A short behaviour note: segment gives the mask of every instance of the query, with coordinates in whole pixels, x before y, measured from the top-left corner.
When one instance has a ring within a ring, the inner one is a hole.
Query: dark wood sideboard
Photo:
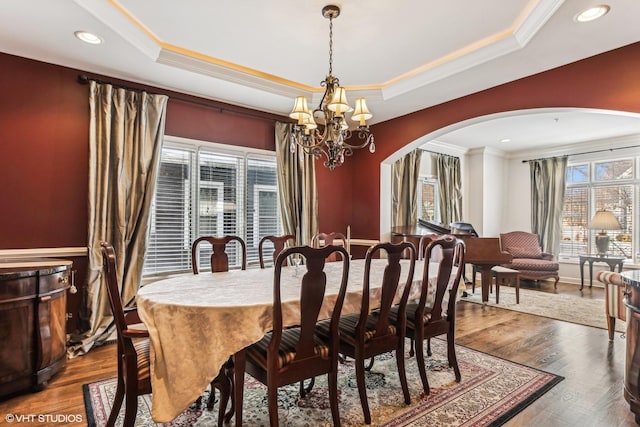
[[[66,295],[72,280],[71,268],[73,263],[67,260],[38,258],[21,260],[15,259],[0,260],[0,398],[27,390],[36,391],[45,387],[51,377],[65,367],[66,359]]]

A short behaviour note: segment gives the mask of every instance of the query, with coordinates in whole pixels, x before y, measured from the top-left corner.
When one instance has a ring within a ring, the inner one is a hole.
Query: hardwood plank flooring
[[[456,342],[467,347],[563,376],[564,380],[508,422],[506,426],[576,426],[611,427],[636,425],[623,394],[625,362],[625,339],[617,332],[613,342],[609,342],[606,330],[583,326],[503,309],[461,301],[458,305]],[[87,425],[82,392],[82,384],[109,378],[116,376],[115,344],[92,350],[88,355],[69,360],[64,371],[51,380],[47,388],[39,392],[22,394],[0,401],[0,425],[5,425],[5,415],[36,415],[46,414],[81,417],[82,421],[77,423],[57,422],[53,424],[34,422],[13,424],[26,426],[37,425],[73,426]],[[537,285],[524,282],[521,287],[547,292],[604,300],[603,290],[597,287],[578,290],[579,286],[571,284],[559,284],[556,290],[550,282]]]

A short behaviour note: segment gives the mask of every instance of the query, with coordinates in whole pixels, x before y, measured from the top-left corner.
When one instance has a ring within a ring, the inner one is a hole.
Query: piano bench
[[[513,283],[515,287],[516,299],[516,304],[519,304],[520,273],[518,270],[516,270],[500,266],[496,266],[491,268],[492,274],[496,279],[496,304],[500,303],[499,302],[499,289],[500,285],[509,285]]]

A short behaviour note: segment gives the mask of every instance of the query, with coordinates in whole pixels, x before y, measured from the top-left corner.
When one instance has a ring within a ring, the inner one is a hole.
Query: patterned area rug
[[[368,397],[373,426],[499,426],[529,405],[564,378],[461,346],[456,347],[462,378],[460,383],[455,382],[453,370],[448,367],[445,342],[435,338],[432,342],[433,356],[427,360],[428,376],[431,388],[430,396],[423,396],[415,358],[405,360],[412,402],[408,406],[404,404],[395,361],[391,353],[377,357],[373,367],[366,380]],[[304,399],[299,398],[297,384],[279,389],[279,418],[281,426],[332,426],[326,383],[326,375],[318,378],[312,392]],[[339,366],[341,370],[338,377],[340,393],[340,414],[345,426],[363,426],[363,417],[357,390],[353,360]],[[103,426],[106,422],[115,390],[115,379],[83,385],[88,426]],[[266,387],[247,375],[245,383],[243,423],[248,426],[269,426]],[[169,426],[214,426],[217,422],[218,403],[211,412],[194,406],[182,412]],[[155,426],[150,417],[151,398],[147,395],[139,397],[136,426]],[[207,389],[203,394],[205,403],[209,393]],[[123,410],[118,423],[122,424]]]
[[[520,303],[516,305],[515,296],[515,287],[500,286],[500,304],[495,304],[495,289],[488,299],[487,305],[564,321],[603,329],[607,329],[604,300],[596,300],[525,289],[520,289]],[[463,297],[461,300],[481,304],[481,290],[477,286],[474,294],[469,292],[468,297]],[[616,320],[616,332],[626,332],[626,326],[624,321]]]

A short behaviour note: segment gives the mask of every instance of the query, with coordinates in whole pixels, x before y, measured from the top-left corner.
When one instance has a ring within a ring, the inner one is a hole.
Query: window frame
[[[418,211],[417,214],[418,218],[436,222],[440,222],[441,217],[440,212],[440,198],[439,194],[440,190],[439,186],[440,186],[438,178],[432,175],[424,175],[420,174],[418,178],[417,198],[416,202]],[[424,184],[428,185],[432,185],[434,188],[434,201],[433,205],[434,214],[432,219],[422,217],[422,213],[423,211],[422,206],[423,202],[422,197],[422,188]]]
[[[637,265],[640,261],[640,209],[638,205],[640,198],[640,156],[632,152],[614,153],[595,155],[583,155],[569,161],[567,167],[577,167],[581,165],[588,165],[588,176],[586,180],[574,183],[567,181],[565,189],[585,189],[587,210],[586,225],[586,253],[591,254],[596,253],[595,236],[598,230],[590,229],[590,223],[598,207],[597,192],[607,188],[625,186],[631,186],[631,205],[635,210],[631,215],[630,236],[631,234],[630,256],[624,264],[631,265]],[[596,174],[597,166],[604,163],[631,160],[632,176],[627,178],[598,180]],[[573,251],[571,253],[559,252],[558,259],[562,261],[578,262],[580,253]],[[617,235],[615,231],[608,231],[611,236]],[[563,213],[563,232],[565,231]]]
[[[260,193],[275,193],[277,202],[278,217],[280,217],[279,208],[279,204],[278,189],[277,185],[256,184],[253,189],[254,195],[254,212],[252,224],[253,230],[253,236],[260,236],[260,226],[259,217],[258,213],[260,212]],[[258,248],[260,239],[253,239],[253,247]]]
[[[201,174],[200,169],[203,164],[199,154],[228,156],[241,159],[242,171],[237,173],[236,177],[244,181],[236,185],[236,234],[243,238],[246,243],[249,229],[254,230],[254,224],[257,218],[254,214],[251,224],[247,223],[248,214],[247,209],[250,188],[247,188],[249,164],[251,160],[262,160],[273,164],[276,160],[276,153],[272,151],[240,146],[233,146],[212,142],[165,135],[162,149],[174,149],[190,153],[190,165],[189,178],[184,181],[185,189],[191,192],[185,192],[185,204],[189,203],[189,209],[185,210],[186,216],[184,238],[188,240],[189,259],[190,259],[191,242],[195,239],[189,236],[198,236],[200,232],[200,190],[203,186],[215,188],[224,194],[224,183],[216,181],[201,181]],[[147,272],[143,270],[143,283],[147,283],[164,277],[189,271],[184,269],[159,271],[156,268],[154,272]],[[282,221],[279,197],[276,197],[276,227],[279,233],[282,233]],[[278,194],[277,165],[274,166],[275,185],[268,185]],[[258,266],[258,259],[251,259],[248,251],[247,266]],[[225,203],[224,198],[217,201],[218,206]],[[152,208],[155,209],[156,194],[154,194]],[[225,226],[224,219],[218,228]],[[155,219],[150,226],[156,227]],[[189,212],[193,218],[189,218]]]

